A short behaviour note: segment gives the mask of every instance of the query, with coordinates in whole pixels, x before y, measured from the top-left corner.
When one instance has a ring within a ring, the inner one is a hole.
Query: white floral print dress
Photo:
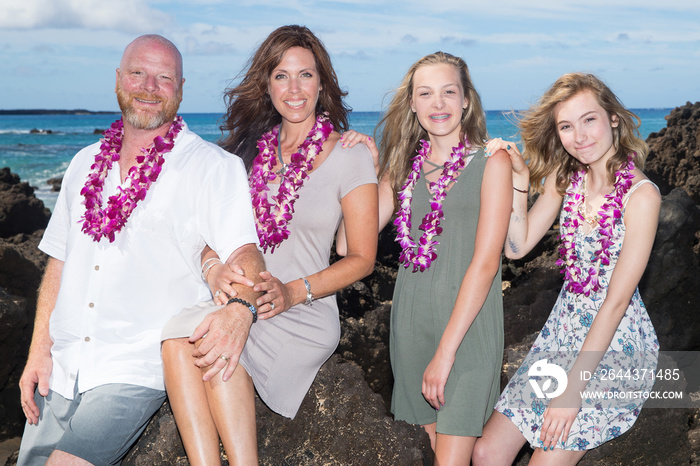
[[[653,373],[657,365],[659,346],[657,336],[637,288],[606,353],[586,388],[589,396],[583,399],[581,409],[574,422],[566,443],[558,442],[556,448],[571,450],[585,450],[594,448],[622,434],[632,427],[645,400],[644,395],[653,388]],[[614,221],[610,261],[608,266],[601,266],[600,273],[602,289],[587,296],[566,291],[566,282],[549,317],[527,356],[499,398],[495,409],[509,418],[520,430],[533,448],[543,447],[540,437],[544,411],[550,399],[546,395],[553,392],[547,381],[550,377],[529,376],[533,365],[543,359],[563,367],[567,372],[576,359],[594,319],[606,296],[608,284],[622,247],[625,231],[624,216]],[[576,253],[583,263],[581,267],[590,267],[593,256],[598,247],[599,231],[596,227],[586,234],[578,230],[575,236]],[[649,180],[644,180],[631,188],[624,201],[624,205],[636,188]],[[564,224],[569,213],[562,210],[560,224]],[[541,387],[540,393],[534,392],[533,383]]]

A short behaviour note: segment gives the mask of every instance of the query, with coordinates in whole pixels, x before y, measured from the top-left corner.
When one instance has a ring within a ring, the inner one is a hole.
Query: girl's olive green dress
[[[500,371],[503,353],[503,311],[500,267],[495,276],[484,304],[462,341],[445,388],[445,405],[438,411],[432,408],[421,394],[423,372],[433,357],[451,314],[463,279],[473,257],[477,225],[479,218],[482,179],[487,159],[482,149],[475,153],[448,193],[443,205],[444,217],[441,223],[442,234],[436,238],[439,244],[436,248],[437,258],[425,272],[415,272],[400,265],[394,293],[391,320],[390,347],[391,362],[395,380],[392,399],[392,410],[396,419],[423,425],[437,422],[437,433],[465,436],[481,436],[483,426],[491,414],[500,393]],[[431,197],[422,174],[413,193],[411,237],[417,242],[423,232],[417,229],[428,211]]]

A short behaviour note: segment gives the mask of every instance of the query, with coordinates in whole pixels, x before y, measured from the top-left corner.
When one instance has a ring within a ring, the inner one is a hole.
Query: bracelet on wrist
[[[206,281],[208,273],[213,267],[220,264],[223,265],[223,262],[218,258],[213,258],[206,260],[202,267],[202,276],[205,281]]]
[[[253,316],[253,320],[252,323],[255,323],[257,320],[257,309],[252,304],[247,301],[244,300],[237,297],[235,297],[228,300],[227,305],[231,304],[232,303],[237,303],[242,304],[248,308],[251,312]]]
[[[528,192],[528,190],[527,189],[523,190],[520,189],[515,187],[514,185],[513,188],[513,189],[518,192],[527,194]]]
[[[213,257],[208,259],[202,264],[202,269],[203,269],[211,262],[215,261],[219,261],[220,263],[220,259],[217,257]]]
[[[312,305],[313,300],[314,302],[314,297],[312,291],[311,293],[311,288],[310,284],[306,278],[302,277],[303,282],[306,289],[306,299],[304,303],[306,305]]]

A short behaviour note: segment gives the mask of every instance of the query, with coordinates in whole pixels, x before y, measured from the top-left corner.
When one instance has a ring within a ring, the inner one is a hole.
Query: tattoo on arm
[[[519,246],[516,241],[515,241],[509,237],[507,239],[510,250],[514,253],[519,253]]]

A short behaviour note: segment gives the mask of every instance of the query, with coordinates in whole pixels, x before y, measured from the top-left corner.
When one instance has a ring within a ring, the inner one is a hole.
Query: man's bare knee
[[[91,466],[92,463],[68,453],[60,450],[54,450],[45,464],[48,466]]]

